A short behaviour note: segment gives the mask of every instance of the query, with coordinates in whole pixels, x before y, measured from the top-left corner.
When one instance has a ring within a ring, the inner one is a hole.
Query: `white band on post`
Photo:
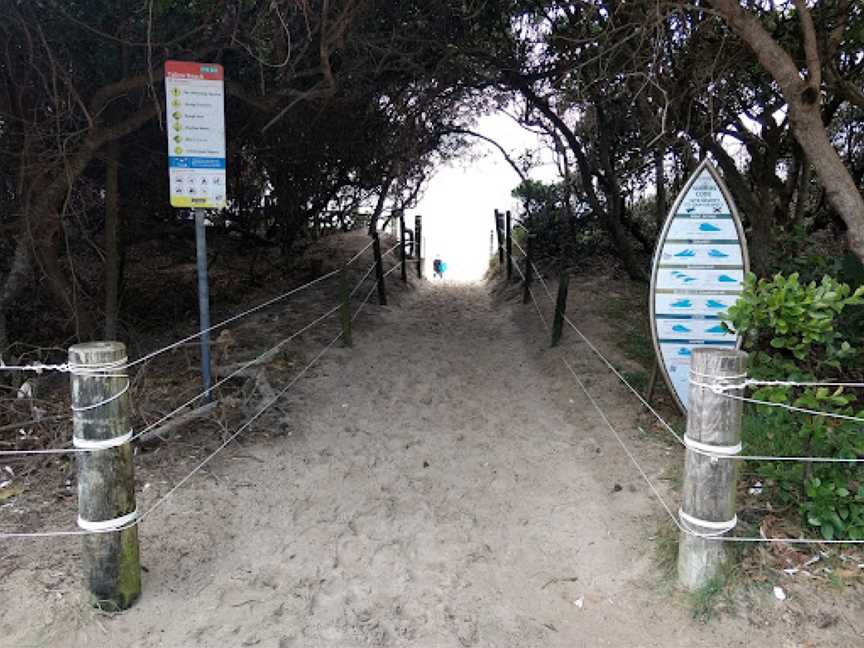
[[[99,533],[104,532],[118,531],[137,520],[138,516],[138,508],[123,516],[114,519],[102,521],[87,521],[78,516],[78,525],[82,530]]]
[[[133,430],[130,429],[126,434],[120,436],[107,439],[94,440],[90,439],[84,439],[73,436],[73,447],[86,450],[102,450],[120,446],[130,441],[133,435]]]
[[[711,375],[700,372],[690,369],[689,374],[691,377],[694,376],[701,378],[711,378],[716,379],[720,378],[723,380],[747,379],[747,374],[745,373],[719,377],[715,375]]]
[[[731,446],[711,445],[694,440],[685,434],[683,438],[685,446],[697,452],[711,456],[734,456],[740,453],[743,447],[741,442]]]
[[[737,525],[737,514],[731,520],[718,522],[702,520],[686,513],[679,507],[679,519],[687,530],[695,535],[711,536],[716,535],[721,535],[734,529]],[[706,534],[701,534],[691,529],[693,526],[711,530],[711,532]]]

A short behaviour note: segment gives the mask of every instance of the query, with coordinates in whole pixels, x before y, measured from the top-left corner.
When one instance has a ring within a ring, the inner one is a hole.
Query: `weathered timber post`
[[[340,318],[342,330],[342,343],[344,347],[352,347],[351,317],[350,306],[350,295],[347,266],[343,266],[340,271]]]
[[[373,244],[373,248],[378,297],[380,305],[387,305],[386,287],[383,266],[383,261],[381,252],[379,235],[377,230],[372,231]]]
[[[404,211],[400,209],[399,214],[400,238],[400,253],[401,267],[400,272],[402,281],[407,283],[406,243],[406,233]]]
[[[570,275],[569,270],[565,268],[560,272],[555,310],[553,322],[551,341],[550,347],[557,346],[562,336],[563,322],[566,309]]]
[[[422,215],[415,215],[415,231],[414,236],[416,255],[416,266],[418,279],[423,279],[422,270]]]
[[[504,265],[503,226],[503,216],[496,208],[494,211],[495,227],[496,237],[497,235],[498,250],[499,266]]]
[[[92,604],[104,610],[114,611],[129,608],[141,594],[138,535],[136,526],[137,512],[134,488],[134,472],[129,423],[129,381],[125,367],[127,358],[125,346],[119,342],[94,342],[72,346],[69,350],[73,420],[73,445],[87,452],[77,452],[79,514],[78,525],[82,530],[93,532],[84,535],[82,552],[84,573]]]
[[[659,361],[655,359],[652,369],[646,391],[645,399],[648,403],[652,402],[659,374]]]
[[[533,247],[534,233],[529,231],[527,236],[525,262],[525,266],[523,284],[523,304],[528,304],[531,298],[530,287],[532,279],[532,265]]]
[[[725,558],[724,542],[706,536],[718,537],[735,528],[737,521],[735,512],[736,462],[723,456],[734,456],[740,452],[743,404],[740,400],[729,398],[708,388],[742,383],[745,377],[747,354],[734,349],[705,348],[693,350],[691,358],[687,424],[685,439],[685,470],[679,519],[683,529],[680,535],[678,559],[678,582],[685,590],[692,591],[701,588],[718,575]],[[706,456],[706,452],[721,456]]]
[[[508,209],[506,212],[506,258],[507,266],[506,264],[507,271],[506,275],[508,282],[512,280],[512,266],[513,262],[512,255],[512,228],[511,213]]]

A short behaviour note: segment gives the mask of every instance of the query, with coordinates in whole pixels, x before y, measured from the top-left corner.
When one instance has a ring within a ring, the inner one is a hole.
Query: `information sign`
[[[650,301],[652,330],[658,361],[666,382],[682,410],[686,411],[689,388],[689,367],[693,349],[701,346],[738,347],[739,341],[724,325],[721,316],[736,300],[743,288],[743,278],[749,267],[746,244],[741,223],[731,196],[713,165],[706,160],[693,173],[669,213],[656,248],[653,266]]]
[[[178,208],[223,208],[226,204],[225,124],[224,111],[224,75],[222,65],[191,62],[167,61],[165,65],[166,111],[166,126],[169,164],[170,204]]]

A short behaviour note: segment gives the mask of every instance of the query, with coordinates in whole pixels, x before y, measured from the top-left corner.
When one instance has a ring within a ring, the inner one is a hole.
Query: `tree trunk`
[[[31,252],[32,248],[30,238],[24,234],[20,234],[17,240],[11,266],[0,288],[0,354],[9,346],[6,312],[12,302],[19,294],[23,288],[30,272],[32,259]]]
[[[657,235],[659,236],[666,218],[667,206],[665,170],[664,167],[664,150],[658,146],[654,151],[655,179],[656,190],[655,207],[655,219],[657,227]]]
[[[617,208],[616,196],[606,196],[607,202],[605,208],[599,199],[593,185],[593,179],[595,174],[576,134],[550,106],[546,100],[535,93],[526,81],[519,76],[509,75],[505,79],[512,85],[553,124],[567,143],[574,155],[582,180],[582,187],[589,205],[603,227],[608,232],[629,276],[635,280],[645,280],[646,273],[633,250]]]
[[[818,106],[794,106],[790,101],[790,114],[792,127],[798,141],[825,189],[827,200],[847,225],[847,238],[849,249],[864,263],[864,200],[848,170],[827,136]]]
[[[816,37],[812,19],[804,1],[795,2],[800,19],[807,56],[807,79],[803,79],[798,66],[792,58],[771,36],[756,17],[741,7],[737,0],[708,0],[711,4],[734,31],[754,53],[762,66],[776,81],[788,105],[792,130],[825,190],[827,200],[847,225],[848,247],[864,263],[864,200],[847,168],[829,139],[822,118],[820,106],[821,90],[821,67],[815,47]]]
[[[105,213],[105,305],[104,340],[117,341],[119,312],[120,270],[120,225],[119,202],[119,157],[121,149],[117,141],[112,141],[107,148],[106,164]]]

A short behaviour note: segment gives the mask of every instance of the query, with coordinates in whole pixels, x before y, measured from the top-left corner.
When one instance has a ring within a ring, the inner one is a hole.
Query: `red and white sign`
[[[165,65],[166,116],[171,206],[182,208],[223,208],[226,204],[226,161],[224,103],[224,73],[222,65],[168,60]]]

